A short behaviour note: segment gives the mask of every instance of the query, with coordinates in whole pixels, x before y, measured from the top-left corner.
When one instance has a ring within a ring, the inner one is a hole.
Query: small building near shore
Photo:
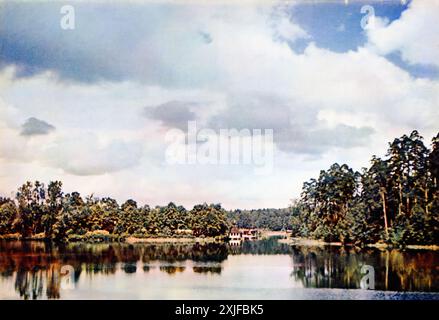
[[[258,230],[256,229],[250,229],[242,228],[232,227],[229,234],[229,237],[231,241],[255,240],[258,238]]]

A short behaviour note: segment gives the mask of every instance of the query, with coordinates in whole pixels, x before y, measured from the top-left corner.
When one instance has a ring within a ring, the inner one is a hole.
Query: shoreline
[[[426,250],[439,251],[439,245],[407,245],[403,247],[397,247],[390,244],[380,243],[369,244],[365,244],[363,247],[357,246],[353,244],[344,244],[344,245],[340,242],[326,242],[322,240],[309,239],[303,238],[288,238],[284,239],[279,239],[278,242],[289,245],[293,245],[315,247],[320,247],[329,246],[340,247],[344,246],[351,247],[357,247],[362,249],[367,248],[373,248],[385,250],[398,249],[422,250]]]
[[[368,248],[373,248],[381,250],[390,250],[394,249],[399,250],[403,249],[416,250],[421,250],[439,251],[439,245],[407,245],[403,247],[398,247],[390,244],[382,243],[366,244],[363,246],[359,246],[351,243],[343,244],[340,242],[326,242],[322,240],[286,237],[285,232],[263,230],[259,239],[249,241],[265,240],[273,237],[277,238],[278,243],[293,246],[316,247],[323,247],[327,246],[340,247],[347,247],[363,249]],[[228,243],[227,237],[152,237],[138,238],[140,237],[129,236],[125,238],[110,238],[93,238],[77,240],[71,240],[64,243],[86,243],[90,244],[107,243],[146,244],[170,244],[174,243],[187,244],[203,243],[201,244],[216,243]],[[13,234],[11,235],[4,235],[0,236],[0,241],[34,241],[38,242],[47,241],[51,242],[52,240],[39,236],[28,238],[23,238]],[[285,238],[278,238],[281,236]]]
[[[125,243],[129,244],[148,243],[205,243],[226,242],[227,237],[178,237],[164,237],[160,236],[144,237],[137,237],[131,236],[125,237],[105,234],[97,237],[87,237],[81,238],[84,236],[75,235],[67,241],[58,243],[87,243],[91,244],[96,243]],[[53,240],[42,236],[41,235],[25,238],[16,234],[8,234],[6,235],[0,235],[0,241],[45,242],[57,242]]]
[[[223,240],[218,239],[211,237],[201,238],[197,237],[193,238],[186,237],[180,238],[174,237],[176,238],[170,237],[153,237],[145,238],[127,237],[124,242],[129,244],[148,243],[207,243],[222,242],[226,242]]]

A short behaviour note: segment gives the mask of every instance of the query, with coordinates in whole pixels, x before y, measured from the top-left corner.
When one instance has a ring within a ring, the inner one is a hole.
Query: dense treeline
[[[293,217],[293,235],[347,243],[373,243],[381,241],[398,245],[417,244],[439,244],[439,134],[433,139],[431,151],[424,145],[423,138],[414,130],[409,136],[405,135],[389,144],[389,148],[385,158],[372,157],[370,168],[364,168],[361,173],[353,170],[346,165],[333,164],[327,171],[321,171],[318,179],[312,179],[304,184],[301,198],[298,202]]]
[[[128,200],[120,205],[114,199],[89,196],[84,199],[78,192],[63,194],[62,183],[58,181],[51,182],[46,186],[39,182],[27,182],[18,189],[15,199],[0,198],[0,235],[18,234],[24,238],[42,238],[58,240],[79,240],[110,235],[110,239],[124,238],[131,235],[139,237],[160,236],[224,236],[232,224],[242,228],[265,228],[273,230],[293,229],[293,236],[306,237],[346,243],[364,244],[382,241],[399,245],[414,244],[439,244],[439,134],[433,139],[431,151],[424,145],[423,138],[414,130],[409,136],[405,135],[389,144],[389,148],[384,160],[373,155],[370,168],[363,168],[361,172],[356,172],[347,165],[334,164],[327,171],[321,171],[318,179],[312,179],[304,184],[300,200],[290,208],[282,209],[237,210],[226,212],[219,204],[197,205],[190,211],[171,202],[163,207],[138,206],[134,200]]]
[[[268,208],[266,209],[242,210],[239,209],[231,211],[227,213],[228,220],[234,225],[240,228],[259,228],[272,230],[277,231],[291,229],[292,208],[276,209]]]
[[[91,196],[83,199],[78,192],[64,194],[62,190],[62,183],[58,181],[50,182],[47,186],[37,181],[35,183],[27,182],[19,188],[15,199],[0,198],[0,235],[17,233],[24,238],[44,238],[58,240],[79,240],[87,236],[105,237],[113,239],[126,237],[131,235],[140,237],[157,236],[185,236],[190,235],[212,237],[226,235],[228,228],[225,210],[218,204],[208,204],[197,205],[190,211],[171,202],[167,206],[151,208],[147,205],[139,207],[136,201],[129,199],[120,206],[115,199],[107,198],[98,199]]]

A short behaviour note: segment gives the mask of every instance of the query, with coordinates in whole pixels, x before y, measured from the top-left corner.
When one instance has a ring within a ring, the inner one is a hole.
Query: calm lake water
[[[57,246],[42,242],[0,242],[0,299],[435,299],[439,300],[439,253],[431,251],[382,251],[374,249],[360,250],[330,247],[293,247],[278,243],[275,238],[261,241],[245,242],[237,246],[222,244],[71,244],[64,246]],[[361,290],[362,265],[372,266],[374,270],[375,290]]]

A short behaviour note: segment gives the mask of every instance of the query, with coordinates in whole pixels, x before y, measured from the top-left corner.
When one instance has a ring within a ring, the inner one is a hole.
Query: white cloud
[[[369,45],[380,54],[388,54],[394,52],[400,52],[404,60],[412,64],[429,64],[439,66],[439,0],[431,0],[427,1],[421,0],[413,0],[410,4],[408,9],[402,13],[400,18],[387,25],[381,24],[376,24],[375,28],[371,28],[368,32]]]
[[[44,163],[62,169],[67,173],[77,175],[84,175],[84,176],[105,174],[133,167],[139,164],[143,153],[143,145],[139,142],[127,142],[113,138],[109,143],[102,142],[97,135],[91,132],[82,132],[76,136],[60,137],[44,148],[43,159]]]
[[[368,164],[371,154],[384,154],[388,140],[417,128],[428,139],[436,133],[439,120],[439,83],[433,80],[415,79],[381,55],[396,50],[404,50],[406,59],[416,62],[424,55],[423,59],[434,60],[429,56],[434,49],[421,29],[415,28],[419,36],[410,34],[413,43],[417,37],[429,48],[419,53],[404,43],[401,34],[390,35],[395,42],[381,38],[380,30],[387,36],[395,23],[377,30],[376,48],[367,47],[344,53],[336,53],[310,44],[302,54],[293,52],[285,41],[307,36],[298,25],[283,17],[273,25],[271,10],[237,6],[230,10],[216,8],[209,10],[205,8],[196,14],[190,9],[178,13],[150,38],[131,48],[129,71],[148,78],[152,73],[184,81],[185,88],[177,88],[164,82],[145,84],[141,81],[105,82],[84,85],[58,81],[50,73],[14,81],[5,73],[0,78],[0,85],[9,86],[2,93],[4,102],[0,105],[0,191],[7,194],[25,180],[35,178],[42,180],[59,179],[64,180],[67,189],[104,196],[108,195],[119,199],[134,198],[152,205],[175,201],[188,206],[204,201],[221,202],[227,207],[267,207],[286,206],[290,198],[298,195],[303,182],[334,162],[347,162],[357,169]],[[187,101],[192,103],[190,109],[203,124],[210,124],[209,120],[221,118],[224,126],[235,124],[244,127],[289,125],[291,130],[283,139],[284,147],[293,146],[293,153],[276,152],[274,175],[266,177],[255,177],[251,168],[236,166],[169,166],[162,162],[165,148],[164,137],[166,130],[159,122],[143,116],[145,106],[157,106],[170,101]],[[26,138],[19,136],[20,125],[31,116],[44,120],[58,128],[51,135]],[[237,105],[253,101],[259,96],[270,96],[263,107],[250,103],[241,108]],[[352,148],[355,132],[360,134],[361,147]],[[307,148],[314,148],[312,158],[299,153]],[[153,64],[141,58],[152,50]],[[412,6],[400,19],[406,21]],[[374,133],[364,131],[364,126],[373,128]],[[202,42],[201,32],[210,40]],[[180,26],[187,22],[189,27],[184,30]]]

